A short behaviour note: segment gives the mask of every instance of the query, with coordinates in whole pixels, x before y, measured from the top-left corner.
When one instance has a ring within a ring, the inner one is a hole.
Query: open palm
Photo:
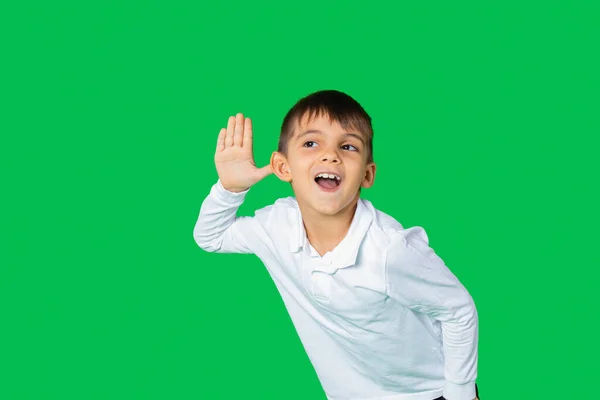
[[[261,168],[257,168],[254,161],[252,143],[253,139],[252,124],[250,118],[244,118],[243,114],[239,113],[234,117],[230,117],[228,121],[227,128],[222,128],[218,137],[215,155],[215,164],[219,178],[223,186],[228,190],[234,192],[240,192],[246,190],[256,183],[272,173],[270,165]]]

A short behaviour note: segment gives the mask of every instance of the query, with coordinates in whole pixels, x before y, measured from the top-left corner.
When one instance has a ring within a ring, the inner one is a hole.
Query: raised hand
[[[222,128],[218,136],[216,152],[215,153],[215,164],[220,181],[224,188],[232,192],[241,192],[246,190],[273,172],[270,166],[270,164],[261,168],[256,167],[253,156],[252,143],[253,138],[252,125],[250,118],[244,118],[243,114],[238,113],[235,117],[231,116],[228,121],[227,128]]]

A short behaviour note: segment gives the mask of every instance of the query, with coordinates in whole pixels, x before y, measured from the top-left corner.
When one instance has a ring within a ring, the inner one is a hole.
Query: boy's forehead
[[[327,114],[323,114],[323,113],[310,116],[306,113],[296,120],[294,126],[293,136],[296,137],[306,131],[314,129],[319,130],[327,129],[329,131],[333,130],[334,131],[357,133],[363,136],[363,133],[356,127],[349,126],[349,130],[345,129],[341,126],[340,122],[333,119]]]

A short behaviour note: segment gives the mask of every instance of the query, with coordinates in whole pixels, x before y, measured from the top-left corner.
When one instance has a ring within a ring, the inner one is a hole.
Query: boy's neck
[[[299,205],[301,210],[304,226],[308,240],[314,249],[322,256],[328,252],[332,251],[344,238],[348,232],[355,214],[359,197],[358,195],[348,206],[335,215],[329,216],[315,213],[315,210],[305,210]]]

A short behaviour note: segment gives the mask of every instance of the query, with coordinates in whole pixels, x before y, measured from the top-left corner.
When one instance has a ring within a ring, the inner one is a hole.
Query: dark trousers
[[[479,398],[478,389],[477,384],[475,385],[476,391],[476,397]],[[439,397],[433,400],[445,400],[445,397],[441,396],[442,397]]]

